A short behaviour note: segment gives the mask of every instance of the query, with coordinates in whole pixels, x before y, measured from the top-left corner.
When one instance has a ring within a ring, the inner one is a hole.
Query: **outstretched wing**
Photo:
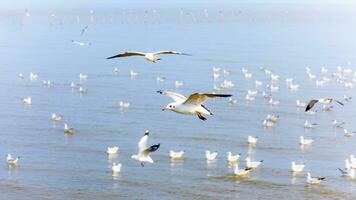
[[[160,90],[156,92],[162,94],[163,94],[171,98],[176,102],[183,102],[187,100],[187,96],[186,98],[185,96],[178,93],[172,92],[170,91]]]
[[[147,148],[147,144],[149,133],[150,132],[146,132],[145,134],[140,140],[138,144],[139,153],[140,152],[142,152],[146,150]]]
[[[344,104],[341,102],[337,100],[335,100],[337,103],[343,106]]]
[[[200,105],[209,98],[227,97],[231,97],[233,95],[227,94],[207,94],[195,93],[191,95],[190,95],[186,101],[185,100],[184,104],[191,104]]]
[[[120,57],[136,56],[145,56],[145,53],[141,52],[123,52],[125,53],[121,53],[114,56],[109,57],[106,59],[110,59]]]
[[[154,55],[165,54],[174,54],[181,55],[185,55],[192,56],[190,54],[182,53],[183,52],[169,51],[161,51],[153,53]]]
[[[142,154],[148,155],[153,152],[157,150],[158,150],[158,149],[160,146],[160,144],[155,144],[157,145],[153,145],[148,148],[142,152],[144,153]]]
[[[309,111],[318,101],[319,100],[310,100],[310,101],[307,106],[305,110],[305,112]]]

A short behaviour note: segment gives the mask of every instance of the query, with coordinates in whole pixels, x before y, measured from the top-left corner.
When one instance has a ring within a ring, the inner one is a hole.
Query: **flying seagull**
[[[344,104],[341,102],[337,100],[330,98],[323,98],[321,99],[316,99],[310,100],[305,110],[305,112],[309,111],[316,103],[320,103],[324,105],[328,105],[332,103],[334,101],[335,101],[339,104],[343,106]]]
[[[137,56],[144,56],[145,60],[155,63],[156,62],[159,60],[161,60],[162,59],[157,56],[163,54],[168,54],[185,55],[191,55],[185,53],[173,51],[162,51],[150,53],[137,52],[133,51],[128,51],[130,52],[126,52],[118,54],[114,56],[109,57],[106,59],[110,59],[120,57]]]
[[[204,114],[209,115],[213,115],[211,111],[201,103],[205,101],[210,98],[225,97],[230,97],[233,95],[227,94],[218,94],[196,93],[192,94],[188,97],[185,97],[185,96],[174,92],[161,90],[156,92],[163,94],[173,99],[176,102],[169,103],[166,107],[161,110],[164,111],[173,111],[177,113],[189,115],[196,115],[202,120],[206,120],[206,118],[202,115]]]
[[[82,36],[87,30],[88,32],[89,27],[87,24],[82,30],[80,35]]]
[[[144,135],[140,140],[138,144],[138,152],[136,155],[132,155],[131,158],[136,160],[140,162],[142,167],[144,167],[144,163],[147,162],[152,163],[154,162],[152,158],[150,156],[151,153],[157,150],[160,146],[160,144],[153,145],[149,147],[147,145],[148,138],[149,134],[149,132],[147,129]]]

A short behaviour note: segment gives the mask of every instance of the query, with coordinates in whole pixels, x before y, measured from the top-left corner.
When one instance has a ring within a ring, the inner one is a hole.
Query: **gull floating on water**
[[[73,134],[74,133],[74,129],[70,127],[69,127],[67,123],[65,123],[64,126],[64,133],[69,134]]]
[[[305,112],[306,112],[312,108],[316,103],[319,103],[324,105],[328,105],[332,103],[334,101],[336,101],[338,104],[343,105],[344,105],[343,103],[337,100],[330,98],[324,98],[320,99],[316,99],[310,100],[305,110]]]
[[[230,97],[229,97],[228,101],[230,105],[234,105],[237,104],[237,100]]]
[[[88,75],[86,74],[84,74],[80,73],[79,76],[80,80],[87,80],[88,79]]]
[[[170,158],[173,159],[182,159],[184,155],[185,151],[181,150],[183,151],[176,151],[170,150],[169,155]]]
[[[208,99],[210,98],[225,97],[229,97],[233,95],[225,94],[215,94],[197,93],[191,94],[188,98],[183,95],[174,92],[161,90],[156,92],[163,94],[173,99],[176,102],[170,103],[166,106],[166,107],[162,109],[163,111],[167,110],[169,111],[173,111],[180,114],[192,115],[196,115],[202,120],[206,120],[206,119],[203,114],[210,115],[212,115],[211,111],[206,108],[202,103]]]
[[[248,144],[256,144],[258,139],[258,137],[248,136]]]
[[[81,42],[73,40],[71,40],[72,43],[80,46],[88,46],[91,44],[88,42]]]
[[[347,130],[348,129],[344,129],[344,136],[346,137],[350,137],[354,136],[354,135],[356,132],[352,132]]]
[[[275,123],[271,121],[265,119],[263,122],[263,126],[269,128],[274,127]]]
[[[300,136],[300,140],[299,144],[302,145],[309,145],[313,143],[315,141],[312,139],[305,139],[304,136]]]
[[[262,164],[263,160],[259,161],[251,161],[250,157],[248,157],[244,160],[246,160],[246,165],[248,168],[252,168],[253,169],[257,168]]]
[[[119,107],[123,109],[128,109],[130,105],[130,104],[131,103],[127,102],[120,101],[119,103]]]
[[[237,176],[244,176],[248,175],[252,168],[247,167],[243,169],[239,169],[238,164],[236,164],[234,170],[234,175]]]
[[[295,161],[292,161],[291,164],[291,171],[294,172],[302,172],[304,170],[305,166],[304,164],[296,164]]]
[[[307,183],[310,184],[317,184],[322,183],[320,182],[326,178],[324,177],[312,177],[310,173],[308,171],[307,176]]]
[[[157,82],[164,82],[166,78],[164,77],[157,76],[156,78]]]
[[[333,127],[338,128],[343,128],[345,123],[346,122],[340,122],[336,120],[332,120],[334,121],[332,123]]]
[[[160,144],[159,143],[151,146],[149,148],[147,145],[149,135],[149,131],[147,130],[146,130],[144,135],[140,140],[138,144],[138,152],[136,155],[132,155],[131,158],[140,162],[142,167],[144,167],[144,163],[146,162],[150,163],[154,163],[153,159],[150,156],[151,153],[157,151],[160,146]]]
[[[310,123],[307,119],[304,124],[304,128],[306,128],[310,129],[315,128],[317,124],[315,123]]]
[[[19,156],[15,158],[13,158],[11,154],[7,154],[6,159],[7,164],[10,165],[14,165],[12,166],[18,165],[18,162],[20,158]]]
[[[109,155],[117,154],[119,150],[119,147],[118,146],[114,146],[112,147],[107,147],[107,149],[106,153]]]
[[[21,79],[24,79],[24,74],[23,73],[19,73],[18,77]]]
[[[168,54],[185,55],[191,55],[185,53],[173,51],[162,51],[151,53],[147,53],[139,52],[129,51],[131,52],[126,52],[118,54],[114,56],[109,57],[106,59],[110,59],[120,57],[137,56],[144,56],[145,61],[146,60],[154,63],[162,59],[157,56],[163,54]]]
[[[211,152],[208,150],[205,151],[205,156],[208,162],[209,161],[215,160],[218,154],[218,152],[217,151]]]
[[[28,98],[23,98],[22,100],[24,104],[31,105],[32,103],[32,98],[30,97],[26,97]]]
[[[119,164],[113,163],[111,168],[112,170],[112,174],[115,175],[121,171],[122,165],[120,162]]]
[[[52,113],[52,118],[51,116],[52,120],[52,121],[57,122],[61,121],[62,120],[62,116],[58,115],[57,115],[54,113]]]
[[[300,108],[304,108],[307,104],[299,100],[296,100],[296,106]]]
[[[175,87],[177,88],[181,88],[179,87],[183,86],[184,83],[181,81],[175,81]]]
[[[232,152],[227,152],[227,161],[231,163],[236,162],[238,161],[241,155],[242,154],[239,154],[233,155]]]
[[[84,87],[79,87],[79,90],[80,94],[87,94],[87,89],[83,88]]]
[[[37,80],[38,76],[38,75],[32,72],[30,72],[30,80],[32,81]]]
[[[266,118],[266,120],[268,120],[274,122],[274,123],[278,122],[279,118],[279,115],[269,114],[268,114]]]

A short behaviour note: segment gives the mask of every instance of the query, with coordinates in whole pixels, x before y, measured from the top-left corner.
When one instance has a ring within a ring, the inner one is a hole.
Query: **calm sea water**
[[[356,154],[356,140],[344,138],[342,130],[332,129],[331,120],[345,121],[348,129],[355,130],[355,102],[335,107],[333,112],[320,112],[315,116],[309,116],[295,107],[295,99],[306,101],[312,98],[328,96],[340,98],[344,95],[353,96],[356,90],[348,90],[333,81],[318,89],[305,73],[305,67],[310,67],[320,78],[320,69],[323,65],[331,71],[336,71],[336,66],[352,67],[356,59],[354,19],[342,11],[320,12],[314,15],[312,10],[292,9],[291,14],[285,10],[225,10],[223,16],[213,9],[208,19],[203,18],[203,10],[189,10],[181,14],[179,9],[161,9],[157,11],[157,20],[150,10],[145,24],[142,17],[145,10],[119,11],[113,14],[104,12],[97,14],[91,23],[89,13],[79,13],[82,22],[77,23],[75,14],[60,14],[54,19],[43,13],[26,17],[22,14],[3,14],[0,19],[0,154],[4,154],[4,161],[0,166],[0,185],[1,199],[228,199],[246,198],[251,199],[356,199],[356,183],[340,177],[337,168],[343,167],[344,159],[352,153]],[[233,94],[238,101],[237,106],[229,106],[226,99],[211,100],[205,104],[216,114],[204,122],[193,116],[185,116],[160,110],[171,100],[155,92],[160,89],[168,89],[187,95],[194,92],[211,92],[214,84],[212,73],[213,65],[233,71],[230,76],[222,77],[214,83],[219,84],[225,79],[233,81],[237,86],[223,92]],[[247,90],[255,88],[254,79],[270,82],[259,67],[268,67],[280,76],[280,91],[273,94],[274,98],[280,100],[280,106],[269,107],[259,93],[255,102],[248,103],[244,100]],[[252,172],[249,179],[237,179],[232,174],[233,168],[226,163],[225,151],[241,153],[243,158],[249,155],[256,160],[264,159],[263,167]],[[156,51],[165,49],[176,50],[194,54],[190,57],[166,55],[157,63],[149,63],[137,57],[108,60],[104,58],[125,50]],[[150,144],[161,143],[161,148],[152,156],[156,163],[142,167],[129,157],[137,151],[137,142],[147,128],[151,131]],[[306,186],[304,173],[293,177],[290,172],[290,164],[292,160],[306,163],[306,171],[311,171],[313,175],[326,176],[327,180],[318,186]],[[78,132],[71,136],[63,135],[63,123],[53,124],[50,117],[53,112],[62,115],[65,121]],[[262,121],[268,113],[280,114],[281,120],[275,128],[267,129],[262,128]],[[7,166],[5,160],[6,152],[21,156],[20,165],[16,168]],[[168,156],[170,149],[186,151],[186,160],[171,162]],[[310,148],[301,149],[298,143],[300,134],[317,140]],[[206,163],[203,151],[207,149],[219,151],[217,162]],[[289,91],[283,80],[290,76],[302,87],[296,92]],[[107,146],[120,146],[120,155],[109,160],[105,153]],[[123,163],[122,171],[118,177],[111,177],[111,162]],[[82,84],[89,92],[85,95],[81,95],[69,86],[71,82]],[[259,141],[256,147],[250,149],[246,143],[248,134],[258,136]],[[304,130],[303,124],[306,119],[319,124],[315,130]],[[245,80],[241,72],[242,67],[248,68],[253,74],[252,80]],[[128,110],[120,110],[117,105],[121,101],[128,101],[132,104]],[[21,98],[32,96],[33,106],[22,105]],[[54,81],[54,87],[48,88],[42,85],[42,79]],[[31,70],[39,75],[38,81],[29,81],[29,74]],[[81,47],[71,43],[72,39],[92,44]],[[138,71],[139,75],[134,81],[129,77],[130,70]],[[89,74],[88,81],[79,81],[79,73]],[[80,31],[88,23],[91,29],[81,37]],[[156,81],[156,75],[167,77],[166,81],[160,84]],[[184,85],[177,90],[174,85],[175,80],[183,81]],[[17,78],[20,71],[26,75],[24,81]],[[115,66],[121,71],[117,74],[112,71]]]

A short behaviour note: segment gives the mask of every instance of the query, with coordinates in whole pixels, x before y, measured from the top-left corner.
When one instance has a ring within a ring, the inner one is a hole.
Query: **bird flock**
[[[228,69],[223,69],[219,67],[212,67],[212,77],[214,81],[213,92],[201,93],[194,93],[186,96],[172,91],[164,90],[158,90],[157,93],[167,96],[174,101],[161,108],[162,111],[170,111],[178,114],[187,115],[192,115],[203,121],[207,120],[207,116],[212,116],[214,113],[203,104],[209,99],[220,98],[227,98],[228,105],[235,106],[240,102],[230,94],[225,94],[221,92],[237,86],[233,81],[224,79],[221,83],[218,83],[221,77],[227,78],[233,72]],[[247,90],[245,97],[246,102],[252,103],[258,98],[262,97],[268,106],[277,107],[282,103],[273,95],[279,92],[280,88],[280,81],[281,77],[270,69],[262,67],[260,70],[270,81],[266,83],[260,80],[253,80],[253,73],[245,67],[241,69],[242,76],[247,81],[254,81],[255,88]],[[323,87],[334,79],[337,83],[348,89],[352,89],[356,83],[356,72],[349,68],[343,68],[339,66],[335,72],[331,72],[323,66],[321,69],[321,78],[314,74],[310,68],[306,68],[306,74],[309,79],[314,82],[317,88]],[[317,97],[304,102],[299,99],[295,100],[297,108],[303,108],[308,115],[315,115],[321,111],[332,111],[335,109],[333,105],[337,103],[340,108],[348,103],[352,103],[352,97],[344,95],[342,100],[332,97]],[[233,175],[237,177],[244,176],[249,176],[252,171],[263,166],[264,160],[255,160],[248,156],[244,159],[245,166],[241,167],[241,159],[242,155],[240,153],[226,152],[226,161],[234,166]],[[148,163],[155,163],[151,156],[154,152],[158,151],[161,145],[160,143],[148,145],[148,140],[150,133],[147,129],[139,140],[137,153],[132,155],[131,158],[136,161],[143,167]],[[174,55],[192,56],[193,55],[177,51],[165,50],[151,53],[147,53],[134,51],[126,51],[107,58],[108,59],[136,56],[143,56],[145,60],[154,63],[162,60],[159,55],[169,54]],[[355,178],[356,163],[356,159],[351,153],[349,157],[345,159],[344,166],[337,169],[342,177]],[[59,123],[63,122],[63,130],[64,134],[75,134],[77,130],[64,121],[64,117],[53,112],[50,119],[55,123]],[[273,114],[268,114],[262,122],[261,125],[266,128],[272,128],[278,125],[279,121],[284,116]],[[343,129],[344,137],[353,137],[356,132],[344,128],[346,123],[335,120],[332,121],[331,126],[337,129]],[[307,163],[297,163],[292,160],[290,169],[293,174],[298,173],[302,173],[308,165]],[[310,146],[317,142],[318,138],[307,138],[301,134],[298,143],[298,137],[295,142],[302,146]],[[168,153],[169,158],[173,160],[185,159],[185,150],[170,150]],[[319,184],[327,178],[325,177],[313,177],[310,172],[306,172],[306,184]],[[290,91],[295,92],[301,89],[300,85],[295,83],[293,78],[287,77],[285,81],[286,86]],[[77,91],[82,95],[88,94],[88,89],[79,83],[70,82],[70,88]],[[207,150],[204,152],[206,161],[209,162],[216,160],[219,155],[218,151]],[[6,161],[9,166],[19,166],[20,157],[14,157],[10,154],[6,154]],[[264,143],[258,137],[249,135],[246,141],[249,146],[253,148],[260,143]],[[124,166],[120,163],[112,163],[111,169],[114,176],[118,175],[122,170]],[[107,147],[106,152],[107,156],[117,155],[121,151],[118,146]],[[317,123],[306,120],[302,126],[306,129],[313,129],[317,127]],[[131,104],[125,101],[120,101],[118,105],[120,109],[129,109]],[[56,86],[54,82],[50,80],[43,80],[44,87],[51,87]],[[30,106],[33,102],[31,97],[23,97],[22,103]],[[92,43],[71,40],[72,43],[81,46],[88,46]],[[79,81],[84,81],[90,79],[87,74],[79,73]],[[34,81],[38,80],[38,75],[32,71],[29,77],[30,81]],[[175,88],[180,88],[186,83],[178,80],[174,84]],[[133,80],[140,74],[132,70],[130,70],[130,76]],[[164,82],[167,78],[157,75],[156,82]],[[80,36],[89,30],[89,26],[85,26],[81,31]],[[18,77],[22,80],[26,78],[23,73],[19,73]],[[119,69],[114,67],[114,73],[119,73]],[[342,108],[337,110],[342,113]],[[321,109],[317,105],[322,105]]]

